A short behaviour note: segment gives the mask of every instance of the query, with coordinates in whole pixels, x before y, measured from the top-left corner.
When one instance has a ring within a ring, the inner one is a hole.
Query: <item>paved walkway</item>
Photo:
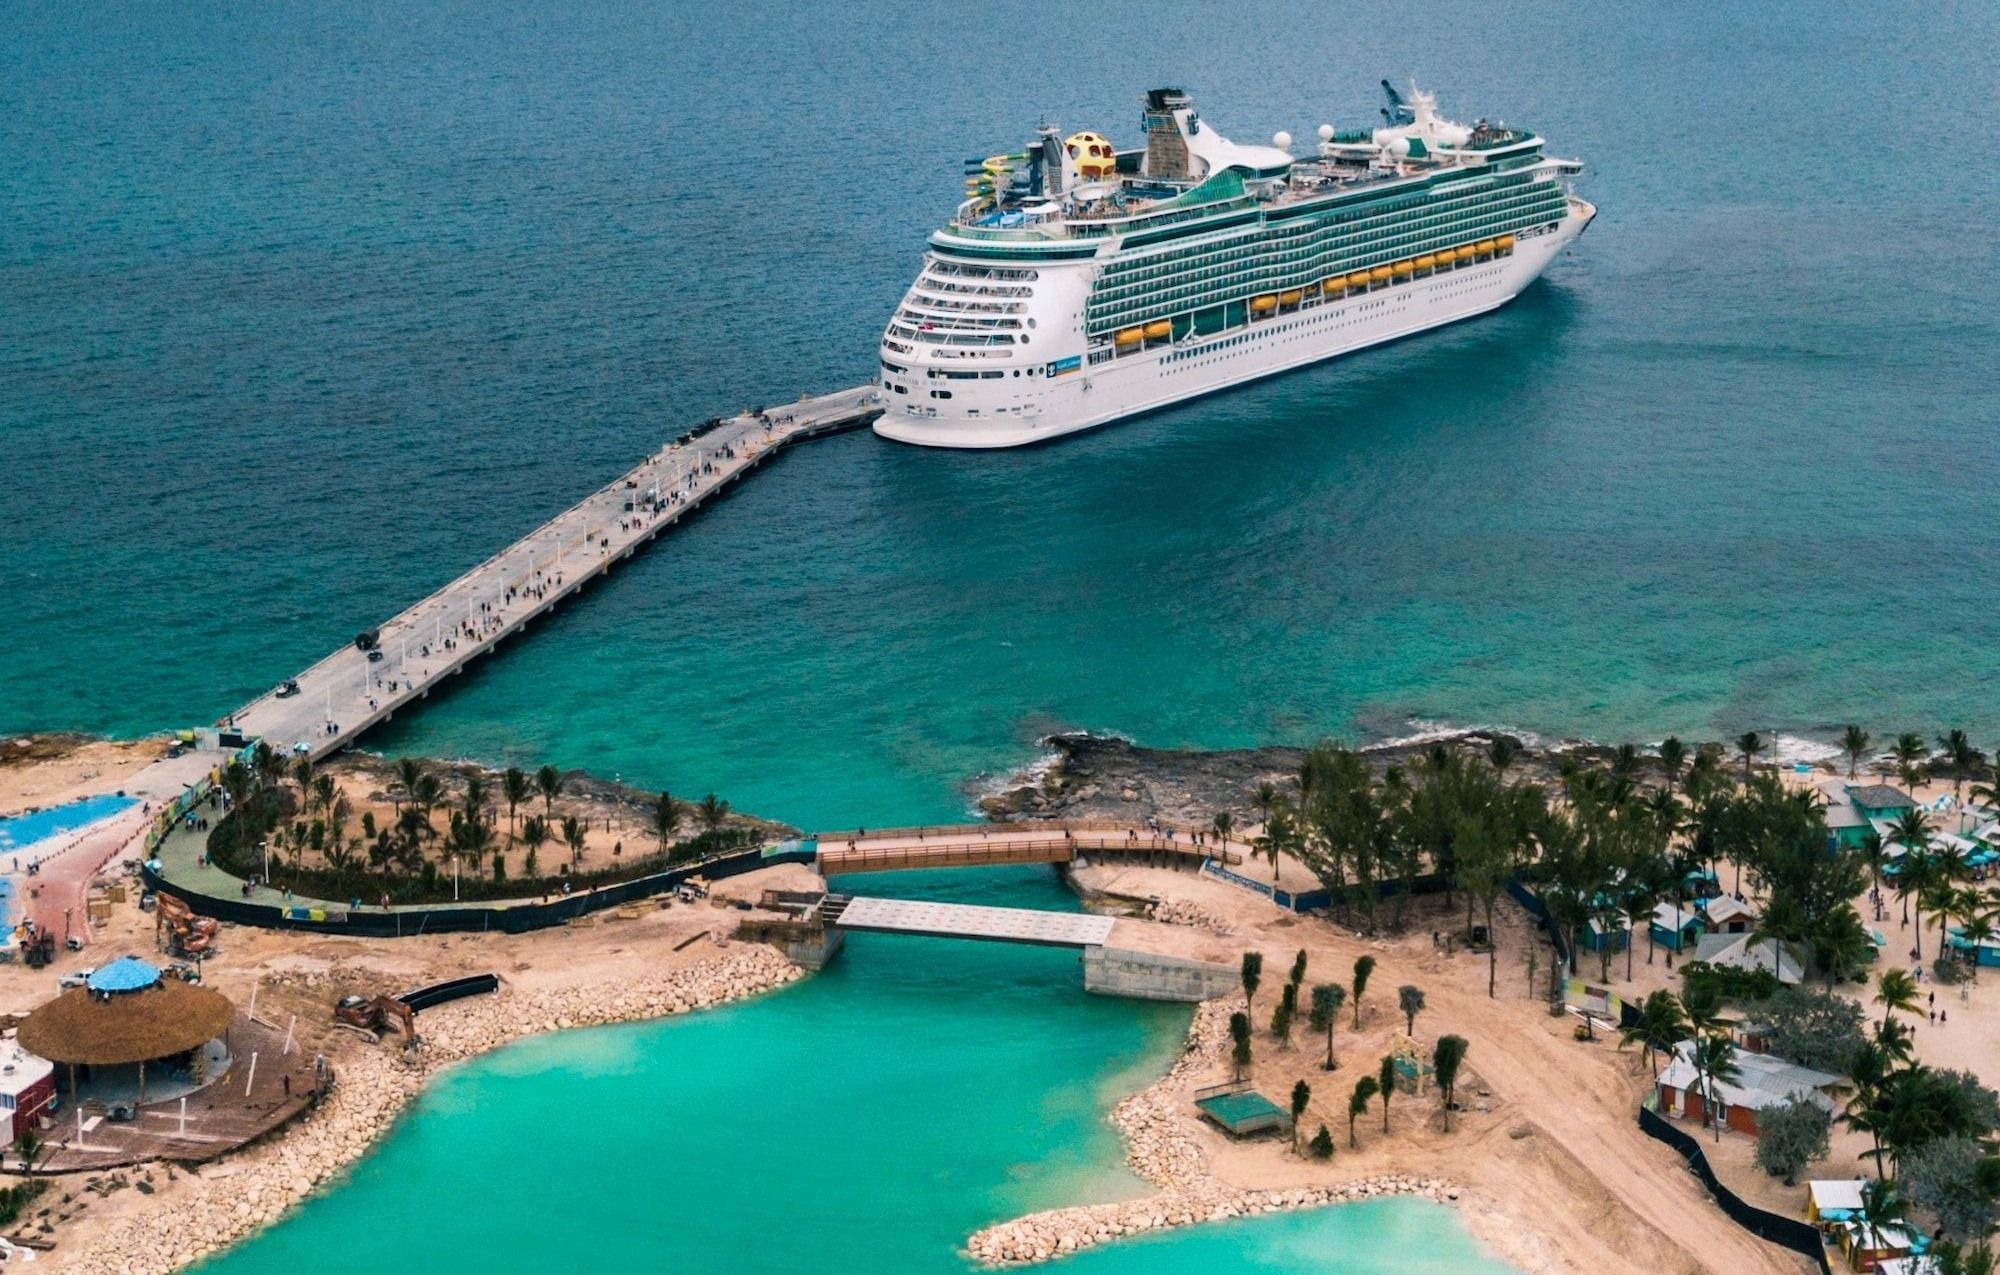
[[[267,692],[224,720],[247,737],[261,737],[281,751],[328,756],[401,708],[425,698],[433,687],[649,542],[786,445],[865,424],[879,413],[879,390],[863,386],[731,418],[692,441],[672,443],[380,627],[378,660],[347,643],[296,677],[296,693]],[[154,763],[120,782],[127,792],[142,799],[139,810],[94,830],[34,878],[18,877],[19,895],[36,922],[61,936],[69,910],[69,933],[86,938],[82,907],[89,880],[111,859],[136,855],[149,814],[227,761],[227,752],[203,749]],[[197,867],[198,838],[176,832],[160,847],[189,873],[220,872]],[[347,907],[347,903],[294,899],[297,906]],[[258,902],[284,902],[278,893],[263,890],[250,896]]]

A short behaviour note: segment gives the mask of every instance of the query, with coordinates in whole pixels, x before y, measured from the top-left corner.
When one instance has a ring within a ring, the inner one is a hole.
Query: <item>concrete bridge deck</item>
[[[840,930],[986,940],[1045,946],[1085,948],[1107,944],[1115,924],[1115,918],[1092,914],[855,896],[841,903],[831,924]]]
[[[690,441],[676,441],[380,626],[378,660],[348,643],[296,676],[296,694],[265,693],[220,723],[248,737],[261,737],[280,751],[304,751],[317,758],[335,752],[429,691],[656,538],[779,451],[808,439],[861,427],[879,414],[878,390],[862,386],[731,419]]]

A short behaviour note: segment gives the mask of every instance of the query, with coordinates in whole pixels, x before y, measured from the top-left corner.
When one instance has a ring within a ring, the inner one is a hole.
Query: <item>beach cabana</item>
[[[1621,917],[1610,918],[1609,924],[1593,916],[1586,923],[1579,935],[1579,945],[1593,952],[1619,952],[1625,950],[1630,932],[1630,924]]]
[[[1808,1220],[1821,1229],[1824,1235],[1833,1239],[1838,1227],[1859,1214],[1864,1206],[1863,1190],[1866,1178],[1829,1180],[1811,1180],[1808,1184]]]
[[[1745,902],[1730,895],[1720,895],[1705,901],[1702,906],[1705,929],[1710,934],[1744,934],[1752,929],[1759,916],[1758,912]]]
[[[1878,785],[1851,785],[1846,788],[1847,799],[1863,816],[1871,821],[1894,822],[1917,807],[1917,802],[1908,794],[1892,786]]]
[[[1842,1249],[1854,1271],[1879,1271],[1883,1263],[1921,1253],[1928,1245],[1915,1229],[1899,1224],[1874,1225],[1855,1219],[1842,1224],[1838,1233]]]
[[[1839,1076],[1801,1067],[1770,1055],[1738,1053],[1735,1060],[1740,1074],[1735,1081],[1703,1080],[1695,1068],[1692,1059],[1693,1040],[1675,1046],[1673,1058],[1656,1081],[1657,1105],[1662,1114],[1706,1122],[1704,1088],[1713,1094],[1723,1126],[1754,1137],[1759,1131],[1757,1120],[1759,1109],[1798,1098],[1830,1112],[1835,1108],[1830,1093],[1843,1083]]]
[[[2000,967],[2000,939],[1987,939],[1975,944],[1965,938],[1961,926],[1951,926],[1947,933],[1947,942],[1962,958],[1986,968]]]
[[[1803,978],[1803,970],[1798,960],[1780,943],[1774,944],[1770,939],[1759,939],[1748,933],[1702,934],[1696,941],[1692,956],[1711,965],[1747,971],[1763,970],[1772,973],[1783,986],[1799,985]]]
[[[1839,849],[1859,848],[1873,825],[1870,819],[1850,802],[1844,799],[1828,803],[1823,815],[1831,834],[1833,846]]]
[[[156,1097],[163,1087],[187,1093],[227,1065],[226,1034],[236,1014],[228,999],[209,989],[162,976],[158,967],[128,955],[93,972],[85,982],[37,1008],[20,1024],[17,1035],[21,1048],[68,1069],[67,1081],[72,1103],[77,1099],[80,1084],[107,1100],[147,1101],[149,1070]]]
[[[1663,902],[1655,908],[1650,923],[1650,931],[1654,942],[1678,952],[1692,946],[1701,933],[1704,923],[1701,913],[1692,908],[1678,906],[1671,902]]]

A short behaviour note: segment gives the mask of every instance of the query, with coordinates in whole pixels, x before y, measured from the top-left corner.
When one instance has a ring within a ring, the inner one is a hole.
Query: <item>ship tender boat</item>
[[[967,161],[965,197],[952,220],[931,235],[922,270],[887,326],[879,351],[885,411],[873,428],[887,439],[940,447],[1001,448],[1047,440],[1489,311],[1516,296],[1590,223],[1597,210],[1569,189],[1581,163],[1545,156],[1535,133],[1482,119],[1468,127],[1439,117],[1433,96],[1416,89],[1405,99],[1385,82],[1384,126],[1344,133],[1322,124],[1315,158],[1296,157],[1284,132],[1269,146],[1232,143],[1203,122],[1186,92],[1158,88],[1143,95],[1144,147],[1119,151],[1098,133],[1042,128],[1025,151]]]

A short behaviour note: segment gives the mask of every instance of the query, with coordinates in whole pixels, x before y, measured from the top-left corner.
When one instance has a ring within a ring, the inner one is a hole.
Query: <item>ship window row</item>
[[[987,331],[999,329],[1020,329],[1023,321],[1017,318],[995,318],[971,316],[932,316],[904,308],[899,310],[896,317],[905,323],[916,325],[920,329],[932,329],[956,331]]]
[[[1383,231],[1393,229],[1405,234],[1416,228],[1434,228],[1461,222],[1468,213],[1494,214],[1508,209],[1541,204],[1559,204],[1562,198],[1560,190],[1552,186],[1540,191],[1525,191],[1500,200],[1487,199],[1457,207],[1441,206],[1419,219],[1402,219],[1363,231],[1347,230],[1328,236],[1331,225],[1317,227],[1308,244],[1282,246],[1295,250],[1356,247],[1379,240]],[[1232,260],[1269,254],[1282,247],[1266,235],[1179,251],[1126,264],[1113,263],[1106,271],[1105,287],[1123,287],[1154,278],[1180,275],[1193,261]]]
[[[1091,313],[1086,327],[1093,338],[1100,337],[1113,330],[1149,320],[1221,304],[1243,302],[1251,295],[1302,288],[1319,280],[1325,272],[1316,270],[1301,274],[1275,276],[1248,288],[1238,283],[1225,287],[1206,287],[1182,289],[1160,294],[1142,305],[1136,304],[1123,309]]]
[[[944,282],[929,276],[920,276],[915,287],[943,296],[987,298],[992,299],[1029,298],[1033,296],[1032,287],[1015,285],[997,286],[967,287]]]
[[[1428,240],[1434,247],[1448,246],[1465,237],[1478,237],[1488,233],[1502,233],[1511,224],[1533,224],[1559,212],[1563,205],[1559,194],[1553,198],[1525,196],[1501,206],[1486,207],[1459,217],[1426,218],[1392,235],[1380,235],[1357,241],[1342,240],[1287,248],[1240,248],[1191,261],[1171,269],[1153,268],[1108,279],[1093,292],[1093,304],[1149,294],[1156,280],[1201,278],[1241,272],[1255,267],[1243,263],[1271,266],[1318,261],[1330,266],[1363,250],[1374,254],[1393,253]]]
[[[1000,267],[970,266],[942,260],[933,260],[928,265],[927,269],[940,276],[955,276],[968,279],[1019,282],[1032,282],[1038,279],[1038,271],[1031,269],[1012,269]]]
[[[1500,181],[1483,181],[1470,190],[1461,186],[1446,187],[1421,198],[1410,198],[1343,213],[1322,213],[1258,227],[1220,240],[1212,239],[1111,265],[1111,271],[1139,268],[1156,261],[1169,260],[1226,247],[1266,244],[1277,238],[1323,235],[1329,228],[1345,228],[1345,233],[1359,238],[1379,229],[1405,223],[1409,209],[1428,204],[1427,213],[1446,213],[1473,203],[1491,202],[1495,196],[1525,191],[1526,176]],[[1559,193],[1552,182],[1542,181],[1544,193]]]
[[[962,346],[990,346],[1015,344],[1017,339],[1014,335],[1004,333],[978,334],[951,333],[936,331],[919,332],[892,321],[888,332],[893,336],[909,340],[921,340],[930,344]],[[1021,341],[1025,343],[1026,338],[1022,336]]]
[[[1300,286],[1335,272],[1370,267],[1478,238],[1524,230],[1547,221],[1554,209],[1531,209],[1463,222],[1447,233],[1428,230],[1381,240],[1363,255],[1329,252],[1295,252],[1276,257],[1260,254],[1257,260],[1184,272],[1176,276],[1181,285],[1164,291],[1156,286],[1137,290],[1125,287],[1092,296],[1086,309],[1093,326],[1114,321],[1113,317],[1129,311],[1153,311],[1178,308],[1176,303],[1207,294],[1241,293],[1271,287]]]
[[[935,295],[920,288],[911,291],[905,298],[905,304],[923,307],[932,310],[957,313],[989,313],[993,314],[1022,313],[1027,309],[1025,303],[1018,301],[971,301]]]

